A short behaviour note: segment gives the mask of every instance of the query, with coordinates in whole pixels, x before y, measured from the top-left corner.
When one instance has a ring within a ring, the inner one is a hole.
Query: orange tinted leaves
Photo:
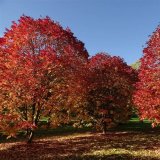
[[[55,121],[59,126],[64,120],[66,124],[66,119],[64,118],[59,119],[51,115],[53,114],[59,116],[63,115],[61,111],[64,107],[66,111],[81,102],[84,91],[81,86],[86,83],[83,82],[84,74],[82,70],[87,62],[88,54],[82,42],[81,42],[74,37],[72,32],[67,31],[61,27],[61,25],[52,21],[49,17],[36,19],[26,16],[21,16],[18,22],[13,22],[11,29],[6,30],[4,37],[0,41],[0,67],[1,69],[0,74],[1,79],[0,86],[0,100],[1,112],[5,107],[7,111],[5,114],[11,113],[12,114],[16,114],[20,117],[9,119],[14,122],[15,127],[15,131],[22,130],[28,128],[35,129],[41,116],[53,117],[51,120]],[[6,127],[2,129],[6,131],[10,129]],[[5,119],[4,124],[7,124],[7,119]]]

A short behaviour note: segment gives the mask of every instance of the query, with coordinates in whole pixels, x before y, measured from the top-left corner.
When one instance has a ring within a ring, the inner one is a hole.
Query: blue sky
[[[132,64],[142,56],[143,47],[148,39],[159,23],[160,21],[160,0],[0,0],[0,36],[2,36],[5,30],[5,28],[9,28],[13,20],[16,21],[23,14],[36,18],[48,16],[54,20],[59,22],[64,27],[69,27],[78,39],[84,42],[86,48],[91,56],[99,52],[106,52],[110,54],[122,57],[128,64]]]

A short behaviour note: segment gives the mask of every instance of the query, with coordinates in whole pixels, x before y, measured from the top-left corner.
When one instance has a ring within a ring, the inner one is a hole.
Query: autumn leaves
[[[140,64],[139,73],[139,82],[137,82],[136,87],[136,91],[134,96],[134,100],[136,105],[138,108],[140,116],[143,119],[147,118],[148,119],[152,121],[152,125],[153,127],[159,124],[160,122],[160,28],[158,25],[158,27],[151,37],[147,44],[146,48],[143,51],[143,56],[140,60],[141,66]]]
[[[25,130],[28,137],[28,141],[32,142],[34,130],[39,126],[39,121],[44,117],[46,117],[53,127],[70,123],[74,125],[75,123],[80,125],[88,122],[106,132],[107,128],[113,127],[120,123],[127,121],[130,117],[132,113],[132,105],[133,107],[132,96],[137,75],[136,71],[126,64],[120,57],[112,56],[104,53],[100,53],[90,58],[87,51],[84,47],[83,43],[77,39],[69,29],[63,29],[59,24],[54,22],[48,17],[40,19],[35,19],[25,16],[21,16],[18,22],[13,22],[11,28],[7,30],[3,37],[0,40],[0,74],[0,113],[1,117],[0,128],[4,133],[14,137],[18,131]],[[156,73],[154,77],[158,77]]]

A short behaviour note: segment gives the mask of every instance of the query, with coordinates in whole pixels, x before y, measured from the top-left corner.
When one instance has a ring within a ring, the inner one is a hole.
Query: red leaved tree
[[[152,121],[152,125],[155,126],[155,125],[160,123],[160,26],[159,26],[150,38],[150,39],[147,43],[146,49],[145,47],[143,51],[143,56],[140,60],[141,66],[140,64],[138,79],[139,77],[139,81],[136,85],[136,89],[137,89],[134,96],[134,100],[135,104],[138,108],[139,114],[142,120],[146,118]]]
[[[80,102],[82,89],[80,86],[83,81],[81,80],[84,76],[82,70],[85,63],[87,62],[88,54],[84,47],[84,44],[78,40],[68,28],[65,31],[59,24],[54,22],[48,17],[40,19],[35,19],[25,16],[21,16],[17,23],[13,22],[11,29],[8,29],[4,35],[4,37],[0,39],[0,78],[1,76],[0,85],[0,109],[1,113],[0,120],[1,118],[0,128],[7,134],[14,136],[17,130],[27,129],[29,137],[28,142],[32,141],[34,130],[38,125],[39,120],[43,117],[49,117],[55,127],[56,126],[62,123],[67,123],[69,120],[69,116],[67,116],[70,110],[74,110],[73,105],[74,105]]]
[[[135,71],[129,66],[119,57],[113,56],[113,57],[107,54],[103,53],[99,53],[91,58],[89,62],[90,79],[89,82],[90,82],[88,91],[88,98],[87,96],[88,104],[88,112],[91,116],[95,122],[97,126],[102,128],[105,133],[107,129],[114,126],[121,122],[124,122],[129,119],[132,113],[132,103],[131,99],[133,90],[134,89],[133,85],[135,81],[136,75]]]

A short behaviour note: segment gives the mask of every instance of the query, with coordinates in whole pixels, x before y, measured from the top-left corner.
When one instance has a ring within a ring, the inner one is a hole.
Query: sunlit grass
[[[133,151],[131,147],[131,149],[129,149],[115,148],[107,149],[108,148],[100,150],[93,151],[87,154],[88,155],[93,155],[103,157],[103,156],[116,155],[129,155],[134,158],[135,157],[141,157],[146,158],[144,157],[156,158],[160,158],[160,149],[154,150],[148,150],[140,149],[142,150]]]

